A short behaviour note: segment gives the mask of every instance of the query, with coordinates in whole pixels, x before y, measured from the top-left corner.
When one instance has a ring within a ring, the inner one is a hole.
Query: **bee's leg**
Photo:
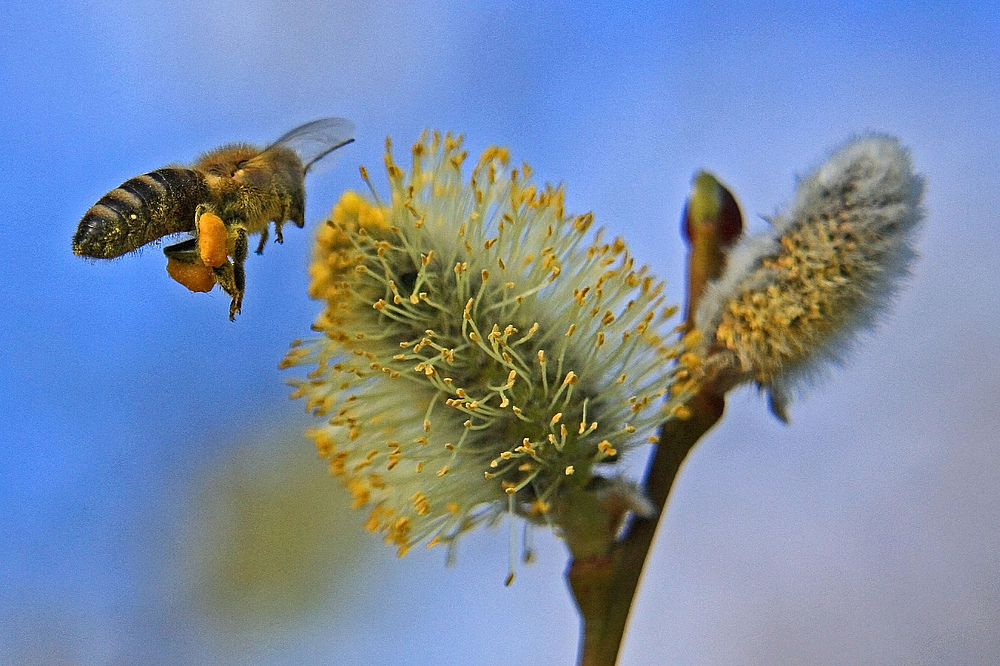
[[[236,299],[236,291],[235,273],[233,264],[229,260],[221,266],[211,269],[216,280],[225,293]]]
[[[301,188],[292,193],[291,200],[286,210],[285,218],[291,221],[299,228],[303,228],[305,223],[304,215],[305,207],[305,193],[304,188]]]
[[[245,272],[244,265],[248,252],[248,234],[245,228],[241,227],[237,227],[235,244],[233,256],[233,265],[234,291],[230,308],[230,320],[233,320],[236,314],[240,312],[245,288]]]
[[[225,292],[231,297],[230,314],[230,320],[234,320],[236,314],[240,312],[245,288],[245,272],[244,265],[248,252],[248,232],[241,226],[234,226],[229,230],[235,240],[232,261],[227,261],[222,265],[212,269],[215,279]]]
[[[275,234],[277,243],[283,243],[283,238],[282,231],[283,221],[274,220],[275,226]]]
[[[265,225],[261,232],[260,239],[257,247],[255,251],[256,254],[262,254],[264,248],[269,236],[269,229],[267,225]]]

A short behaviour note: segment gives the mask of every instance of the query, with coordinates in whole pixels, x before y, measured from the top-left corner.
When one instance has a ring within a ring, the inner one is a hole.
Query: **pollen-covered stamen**
[[[525,289],[509,295],[502,300],[496,302],[489,306],[489,310],[500,310],[501,316],[506,316],[510,310],[516,309],[516,307],[525,301],[528,297],[535,296],[545,288],[546,284],[540,284],[528,289]],[[512,282],[508,283],[510,289],[514,289],[516,285]]]
[[[617,451],[608,440],[602,440],[598,445],[598,451],[595,459],[599,460],[608,457],[617,455]]]
[[[540,349],[537,353],[538,363],[541,369],[542,393],[542,398],[544,399],[548,397],[549,390],[548,383],[547,362],[544,349]]]
[[[531,472],[518,483],[503,482],[504,492],[508,495],[515,495],[531,483],[544,469],[540,466],[522,465],[518,467],[518,471],[527,471]]]
[[[501,452],[488,466],[496,472],[492,472],[492,476],[503,476],[508,472],[521,466],[521,459],[527,457],[542,466],[549,466],[549,462],[544,456],[545,445],[543,443],[533,444],[526,436],[520,445],[511,450]],[[505,465],[509,461],[513,461]]]
[[[554,409],[558,401],[565,391],[566,395],[562,402],[565,405],[569,404],[572,398],[573,387],[578,383],[579,379],[575,372],[569,371],[565,376],[559,387],[549,402],[549,409]]]

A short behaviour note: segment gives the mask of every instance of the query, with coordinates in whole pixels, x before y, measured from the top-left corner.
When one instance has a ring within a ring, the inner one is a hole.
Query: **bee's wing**
[[[288,132],[277,140],[272,146],[279,144],[290,148],[295,151],[303,163],[305,172],[309,171],[313,165],[337,149],[354,141],[354,123],[344,118],[323,118],[302,125]]]

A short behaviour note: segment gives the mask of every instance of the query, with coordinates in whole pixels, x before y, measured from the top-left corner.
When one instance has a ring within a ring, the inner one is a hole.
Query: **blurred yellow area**
[[[195,609],[222,628],[237,630],[294,623],[322,607],[336,605],[336,598],[353,590],[361,562],[375,542],[362,530],[357,513],[349,511],[350,498],[345,490],[329,476],[298,429],[264,440],[239,446],[207,468],[195,489],[190,518],[185,571]]]

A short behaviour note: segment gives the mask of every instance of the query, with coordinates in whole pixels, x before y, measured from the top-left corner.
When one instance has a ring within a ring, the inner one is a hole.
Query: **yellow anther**
[[[681,420],[689,419],[691,415],[691,410],[687,406],[682,404],[678,404],[671,408],[670,413],[675,417]]]

